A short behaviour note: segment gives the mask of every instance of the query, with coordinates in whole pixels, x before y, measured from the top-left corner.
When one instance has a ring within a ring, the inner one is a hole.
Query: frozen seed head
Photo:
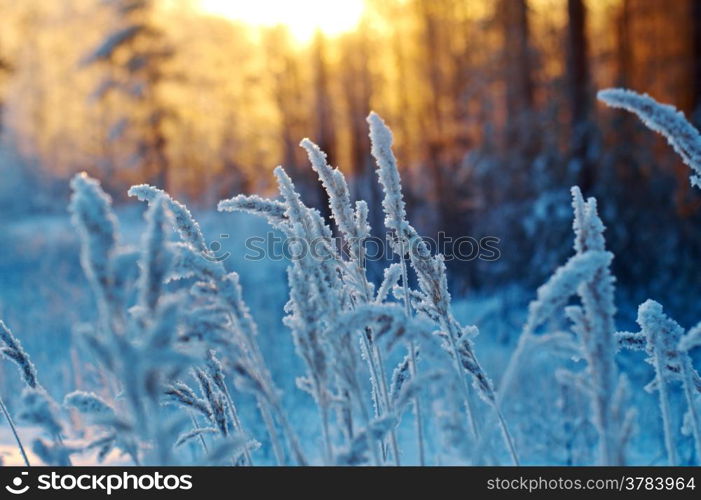
[[[101,188],[98,181],[89,177],[84,172],[73,177],[71,185],[73,191],[69,208],[72,215],[72,220],[81,237],[81,261],[87,276],[92,282],[94,288],[104,295],[111,280],[110,260],[117,243],[117,221],[112,211],[110,198]]]
[[[26,385],[31,388],[36,388],[38,384],[37,372],[27,353],[24,350],[19,340],[17,340],[7,326],[0,319],[0,340],[1,344],[0,351],[6,357],[16,364]]]
[[[76,409],[78,411],[82,414],[87,415],[103,417],[114,416],[114,409],[100,397],[92,392],[74,391],[74,392],[67,394],[64,399],[64,406]]]
[[[610,107],[624,109],[637,115],[648,128],[665,136],[672,147],[683,160],[695,172],[690,176],[691,184],[701,188],[701,136],[696,128],[690,124],[683,114],[673,106],[659,103],[646,94],[641,94],[625,89],[615,88],[598,91],[598,98]]]
[[[378,166],[378,176],[385,193],[382,204],[386,217],[386,224],[388,228],[396,231],[401,235],[406,222],[406,214],[401,187],[401,182],[396,159],[392,150],[393,137],[390,130],[376,113],[371,112],[367,119],[370,128],[371,152]]]
[[[200,227],[186,206],[170,197],[165,191],[146,184],[132,186],[128,191],[128,195],[136,198],[141,201],[145,201],[151,204],[161,199],[172,213],[174,217],[174,224],[182,239],[190,244],[199,251],[207,254],[209,251]]]

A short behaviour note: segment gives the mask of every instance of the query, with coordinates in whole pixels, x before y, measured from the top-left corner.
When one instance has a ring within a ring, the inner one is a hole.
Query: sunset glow
[[[258,26],[266,26],[285,25],[297,40],[305,42],[311,39],[317,30],[332,36],[353,30],[358,23],[362,15],[364,7],[364,0],[345,0],[341,1],[319,0],[298,0],[294,2],[287,0],[260,0],[252,1],[212,0],[199,0],[199,9],[203,12]]]

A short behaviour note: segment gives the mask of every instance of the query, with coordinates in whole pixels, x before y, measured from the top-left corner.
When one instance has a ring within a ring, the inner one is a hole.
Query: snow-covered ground
[[[41,381],[56,400],[75,389],[95,390],[98,375],[92,366],[84,362],[85,352],[75,338],[75,325],[95,320],[95,305],[79,264],[77,235],[67,215],[55,214],[1,221],[4,242],[0,249],[0,315],[13,330],[38,367]],[[225,260],[226,267],[240,274],[245,298],[260,329],[260,344],[275,381],[283,393],[283,401],[307,453],[315,457],[319,447],[319,417],[313,398],[296,387],[295,380],[305,371],[300,359],[295,353],[290,331],[282,324],[283,307],[287,299],[286,263],[282,261],[251,261],[244,258],[246,237],[264,235],[271,230],[265,223],[250,216],[202,212],[196,214],[206,238],[221,255],[231,254]],[[569,420],[562,420],[565,395],[558,384],[555,372],[564,367],[577,366],[573,361],[546,350],[535,350],[528,353],[528,367],[518,373],[518,381],[502,407],[522,454],[524,463],[543,464],[595,463],[595,430],[585,416],[589,411],[584,401],[577,403],[581,415],[571,414]],[[535,292],[513,285],[488,296],[473,294],[465,298],[453,297],[454,314],[460,323],[478,325],[481,333],[475,340],[476,350],[485,369],[498,386],[525,321],[527,303],[535,297]],[[662,437],[656,399],[640,389],[651,380],[652,372],[639,353],[621,355],[620,364],[635,388],[632,403],[639,408],[635,439],[630,440],[629,459],[633,464],[664,464]],[[129,205],[118,210],[122,240],[128,244],[137,244],[144,228],[141,207]],[[17,411],[21,384],[14,367],[5,360],[0,365],[0,389],[11,412]],[[243,423],[258,440],[265,441],[265,434],[254,401],[248,395],[236,395]],[[4,422],[0,427],[0,455],[5,464],[20,464],[21,460],[8,427]],[[407,456],[415,455],[415,441],[412,418],[404,418],[398,429],[399,440]],[[439,453],[440,437],[428,435],[429,449],[443,463],[453,463],[457,458]],[[27,444],[38,433],[37,429],[20,424],[18,430]],[[275,463],[269,447],[265,446],[257,452],[258,463]],[[95,452],[74,455],[76,464],[95,464]],[[79,420],[72,416],[79,425],[71,438],[76,445],[85,442]],[[130,463],[113,451],[107,458],[108,464]],[[499,440],[498,430],[486,426],[495,441]],[[555,321],[551,329],[565,328],[567,323]],[[388,367],[400,360],[391,358]]]

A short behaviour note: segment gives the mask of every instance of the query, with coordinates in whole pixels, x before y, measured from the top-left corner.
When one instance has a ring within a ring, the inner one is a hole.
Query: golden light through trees
[[[197,9],[202,12],[258,26],[273,26],[284,25],[298,41],[307,42],[311,40],[317,30],[332,36],[354,30],[360,20],[364,9],[364,0],[344,0],[340,1],[326,0],[265,0],[247,1],[225,0],[195,0]]]
[[[100,180],[117,205],[124,202],[128,186],[150,181],[198,209],[214,209],[218,200],[240,193],[268,194],[276,190],[272,169],[281,164],[292,175],[305,202],[323,211],[327,204],[299,141],[306,136],[321,146],[348,178],[352,197],[369,202],[373,228],[383,227],[375,169],[370,153],[366,117],[373,109],[392,127],[409,213],[423,234],[450,233],[448,237],[494,235],[504,239],[503,258],[493,266],[468,265],[457,274],[464,287],[505,280],[543,258],[542,270],[553,269],[561,260],[549,251],[569,238],[570,216],[562,197],[574,183],[607,202],[611,242],[644,248],[668,227],[684,224],[672,246],[655,245],[657,254],[641,253],[616,261],[620,281],[641,282],[649,275],[665,275],[666,257],[682,250],[686,256],[701,254],[696,221],[701,218],[701,202],[688,186],[688,170],[660,139],[654,139],[631,117],[603,109],[595,100],[595,90],[619,85],[649,94],[684,111],[697,125],[701,125],[701,0],[271,0],[0,0],[0,214],[8,207],[60,207],[68,195],[68,178],[81,170]],[[700,285],[696,261],[689,257],[686,280],[671,280],[663,291]],[[625,227],[650,228],[634,239]],[[611,248],[615,253],[629,255],[629,248]]]
[[[427,215],[426,225],[458,224],[450,213],[480,209],[512,195],[501,192],[508,177],[518,190],[531,175],[534,163],[562,184],[572,147],[571,131],[574,94],[585,102],[578,124],[597,123],[592,90],[623,82],[691,112],[701,100],[701,71],[690,71],[698,57],[692,35],[701,31],[690,0],[681,0],[666,8],[655,0],[612,0],[572,2],[565,0],[152,0],[156,8],[146,21],[148,33],[158,32],[158,48],[144,32],[114,52],[113,61],[91,66],[80,63],[119,28],[119,18],[106,3],[94,0],[0,0],[3,28],[0,32],[0,107],[3,111],[2,138],[36,171],[53,178],[82,170],[107,180],[106,186],[114,195],[131,183],[147,181],[131,153],[146,122],[156,116],[167,170],[170,191],[205,201],[240,191],[264,191],[271,186],[270,168],[280,163],[303,174],[309,169],[297,142],[303,136],[324,143],[334,164],[346,169],[355,181],[356,196],[369,197],[373,176],[363,118],[374,108],[393,126],[399,155],[415,197],[443,206],[444,216]],[[138,98],[144,74],[150,75],[149,100]],[[498,181],[480,177],[501,169],[515,169]],[[115,90],[114,80],[138,95],[134,100]],[[572,77],[575,66],[588,73],[584,80]],[[484,157],[496,162],[492,170],[486,169]],[[588,64],[573,65],[576,55]]]

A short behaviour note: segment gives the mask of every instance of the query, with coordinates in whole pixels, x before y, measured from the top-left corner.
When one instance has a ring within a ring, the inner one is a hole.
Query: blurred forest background
[[[441,230],[452,236],[499,236],[502,257],[496,262],[451,263],[452,287],[460,293],[502,288],[515,283],[530,287],[540,284],[571,250],[569,185],[580,184],[586,195],[598,196],[624,302],[636,304],[653,295],[684,325],[692,321],[688,298],[701,296],[700,197],[690,189],[687,170],[664,143],[627,114],[605,110],[595,102],[595,89],[623,85],[675,105],[701,124],[701,0],[366,0],[355,29],[333,34],[321,29],[311,38],[299,41],[286,26],[255,26],[206,12],[195,0],[0,0],[0,220],[18,220],[49,212],[66,213],[69,175],[82,170],[100,179],[117,204],[125,202],[128,185],[144,182],[157,184],[192,206],[213,211],[216,201],[239,192],[269,192],[272,168],[282,163],[297,180],[307,201],[323,209],[325,201],[298,141],[308,135],[351,177],[354,195],[376,206],[379,202],[364,117],[374,108],[394,130],[412,220],[429,237]],[[380,212],[375,209],[373,226],[381,227]],[[314,18],[313,10],[299,15]]]

